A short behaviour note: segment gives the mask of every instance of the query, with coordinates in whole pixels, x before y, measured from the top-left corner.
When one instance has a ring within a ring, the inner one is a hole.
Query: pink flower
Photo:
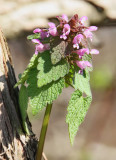
[[[53,36],[57,36],[58,35],[57,28],[55,24],[51,22],[48,23],[49,27],[49,33]]]
[[[69,35],[70,31],[70,25],[69,24],[65,24],[63,30],[63,34],[59,36],[61,37],[59,38],[66,40],[67,39],[67,35]]]
[[[85,21],[89,19],[88,18],[87,16],[82,16],[79,20],[80,23],[83,24],[84,24]]]
[[[36,48],[35,46],[36,50],[35,48],[35,54],[38,54],[39,51],[41,53],[45,51],[45,50],[49,50],[50,48],[49,44],[43,44],[37,39],[32,39],[32,42],[35,43],[36,43]]]
[[[87,29],[82,33],[84,34],[86,38],[90,38],[91,42],[92,40],[93,35],[92,32],[88,29]]]
[[[99,28],[95,26],[94,26],[90,26],[89,29],[89,31],[95,31]]]
[[[38,28],[37,28],[32,32],[35,33],[39,33],[43,30]]]
[[[37,44],[35,48],[37,48],[35,50],[35,54],[38,54],[38,52],[43,53],[41,52],[45,51],[44,45],[41,43],[39,44]]]
[[[79,34],[75,36],[73,40],[73,48],[75,48],[79,49],[79,43],[81,43],[82,38],[83,40],[83,35],[81,34]]]
[[[77,66],[81,68],[82,70],[86,68],[87,67],[92,67],[91,63],[87,61],[76,61]]]
[[[91,49],[90,54],[99,54],[99,51],[96,49]]]
[[[87,29],[82,33],[87,37],[85,38],[90,38],[91,42],[92,40],[93,35],[91,31],[96,31],[98,28],[95,26],[89,26],[91,27],[87,27],[89,28]]]
[[[68,18],[67,15],[64,14],[63,13],[61,18],[67,22],[68,22]]]
[[[64,14],[61,16],[56,16],[58,19],[60,23],[60,26],[62,26],[67,23],[68,23],[68,17]]]
[[[42,40],[45,38],[49,37],[49,33],[45,31],[41,31],[40,35]]]
[[[49,37],[49,33],[45,31],[44,31],[41,29],[38,28],[34,30],[33,33],[40,33],[41,40],[42,39],[43,39],[47,37]]]
[[[89,54],[89,49],[87,48],[84,48],[74,51],[76,53],[80,56],[82,56],[86,53]],[[80,57],[80,58],[81,58],[82,57]]]
[[[37,44],[41,43],[40,40],[36,39],[32,39],[33,44],[34,43],[38,43]]]

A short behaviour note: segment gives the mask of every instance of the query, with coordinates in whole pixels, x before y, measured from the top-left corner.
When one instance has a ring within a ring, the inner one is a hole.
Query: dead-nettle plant
[[[26,123],[28,100],[32,110],[33,114],[36,114],[46,106],[46,109],[41,131],[36,158],[38,160],[40,160],[42,155],[46,132],[48,124],[53,101],[57,99],[57,98],[61,93],[63,88],[70,86],[74,88],[75,90],[71,97],[67,110],[68,112],[66,118],[66,122],[69,128],[69,135],[71,144],[73,144],[74,138],[80,125],[83,121],[87,111],[91,103],[92,98],[89,81],[90,77],[89,73],[92,69],[92,54],[99,54],[98,50],[89,48],[88,39],[92,40],[93,33],[91,32],[97,30],[96,26],[85,27],[84,23],[87,18],[88,17],[84,16],[79,19],[76,13],[69,21],[67,16],[63,14],[62,16],[56,16],[59,21],[59,25],[57,26],[51,22],[48,23],[49,27],[48,29],[40,29],[38,28],[33,31],[34,34],[28,36],[29,40],[36,44],[35,49],[35,53],[32,57],[29,64],[24,72],[20,77],[18,82],[15,86],[21,85],[19,95],[19,99],[20,107],[23,123],[24,128],[26,133],[29,134],[29,131]]]

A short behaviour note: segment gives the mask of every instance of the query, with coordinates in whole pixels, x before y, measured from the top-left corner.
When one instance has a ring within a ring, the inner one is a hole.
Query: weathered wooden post
[[[25,135],[24,131],[23,130],[22,124],[19,107],[18,100],[18,88],[14,89],[14,86],[16,82],[16,80],[13,67],[12,60],[8,46],[5,38],[0,28],[0,160],[34,160],[37,146],[37,140],[31,129],[31,124],[30,124],[28,119],[27,118],[27,122],[31,132],[30,136]]]

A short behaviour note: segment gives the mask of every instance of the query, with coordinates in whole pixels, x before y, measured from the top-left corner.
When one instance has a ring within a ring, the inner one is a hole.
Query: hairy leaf
[[[57,38],[53,40],[53,43],[51,43],[51,51],[50,49],[51,56],[51,60],[52,64],[54,64],[58,63],[61,59],[63,57],[65,57],[65,53],[66,43],[65,41],[61,41],[61,39]]]
[[[74,80],[75,71],[78,72],[79,71],[79,67],[78,66],[70,65],[69,73],[65,76],[65,85],[66,87],[70,86],[74,87],[73,84],[74,86],[73,82],[74,84],[73,80]]]
[[[26,134],[30,135],[30,130],[29,132],[28,126],[26,121],[27,115],[28,100],[27,88],[22,84],[19,92],[19,104],[22,121],[24,131],[25,129]]]
[[[83,94],[83,92],[87,94],[85,95],[91,96],[91,92],[89,80],[89,72],[87,70],[87,68],[84,72],[84,74],[82,75],[76,72],[75,73],[74,81],[74,85],[73,85],[76,91],[77,89],[80,90]]]
[[[64,59],[63,59],[58,63],[55,65],[54,66],[51,62],[50,53],[51,52],[47,51],[43,53],[42,53],[40,58],[39,56],[38,63],[39,61],[37,68],[39,71],[37,76],[38,80],[38,87],[41,87],[47,84],[53,82],[51,81],[55,81],[62,77],[64,77],[69,71],[69,66],[68,62]]]
[[[60,78],[60,79],[54,82],[53,80],[51,83],[50,83],[40,88],[37,87],[37,74],[38,72],[35,68],[33,69],[29,72],[29,75],[27,80],[28,86],[27,88],[29,97],[30,97],[30,106],[31,104],[33,114],[35,114],[40,110],[41,110],[45,107],[46,107],[47,104],[51,104],[56,98],[57,100],[58,95],[62,92],[62,90],[64,87],[64,78]]]
[[[25,70],[21,76],[19,80],[15,85],[14,87],[16,87],[21,84],[25,84],[23,83],[27,80],[28,74],[31,68],[35,67],[37,64],[38,59],[39,55],[36,55],[34,54],[31,59],[30,62]]]
[[[82,60],[91,62],[92,58],[91,54],[84,54],[84,57],[83,55]]]
[[[25,86],[23,85],[22,84],[19,92],[19,101],[21,116],[23,121],[25,121],[27,116],[27,111],[28,103],[28,99],[27,90]]]
[[[84,97],[82,96],[82,92],[81,92],[78,90],[76,90],[72,95],[70,100],[69,103],[67,111],[68,109],[68,113],[66,117],[66,122],[68,123],[69,131],[69,135],[71,144],[73,144],[74,138],[75,137],[77,132],[80,125],[83,121],[90,105],[91,103],[91,98],[90,96]]]

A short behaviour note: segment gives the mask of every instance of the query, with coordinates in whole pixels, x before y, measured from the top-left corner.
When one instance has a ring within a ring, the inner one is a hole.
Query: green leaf
[[[82,56],[82,60],[91,62],[92,58],[91,54],[84,54],[84,56]]]
[[[36,39],[40,38],[40,33],[37,33],[27,36],[28,41],[29,40]]]
[[[83,93],[86,93],[86,95],[91,96],[91,92],[89,80],[90,79],[89,74],[90,73],[86,70],[88,69],[84,70],[84,74],[82,75],[76,72],[75,71],[74,81],[74,85],[73,85],[76,91],[78,89],[79,90]]]
[[[19,92],[19,103],[21,115],[23,121],[25,121],[27,116],[27,112],[28,102],[28,96],[26,87],[23,85],[22,84]]]
[[[51,62],[51,56],[49,51],[47,51],[43,53],[42,53],[40,58],[39,56],[38,63],[39,61],[37,68],[39,71],[37,76],[38,80],[38,87],[41,87],[47,84],[53,82],[51,81],[55,81],[62,77],[64,77],[69,71],[69,66],[68,62],[64,59],[63,59],[58,63],[55,65],[54,66]]]
[[[20,110],[22,121],[24,131],[28,134],[26,135],[30,135],[30,130],[29,132],[28,126],[26,121],[27,115],[28,100],[27,88],[22,84],[19,92],[19,104]]]
[[[31,104],[33,114],[36,114],[37,113],[45,107],[46,107],[47,104],[51,104],[56,98],[57,100],[58,95],[61,93],[65,83],[64,78],[60,78],[60,79],[54,82],[53,80],[51,83],[50,83],[40,88],[37,87],[37,76],[38,72],[35,67],[34,69],[31,70],[31,72],[29,72],[29,75],[27,80],[28,86],[27,88],[29,97],[30,97],[30,106]]]
[[[73,87],[73,81],[75,73],[75,69],[77,72],[78,67],[73,66],[75,65],[70,65],[69,73],[65,76],[65,86],[68,87],[69,85]]]
[[[57,64],[61,59],[62,58],[66,57],[65,56],[66,42],[64,41],[60,41],[62,40],[58,37],[59,38],[55,38],[53,41],[53,43],[51,43],[51,51],[50,49],[51,56],[51,60],[52,64]]]
[[[74,137],[75,137],[77,132],[80,125],[83,121],[90,105],[91,103],[92,98],[90,96],[84,97],[82,96],[82,92],[81,92],[78,90],[76,90],[72,95],[70,100],[69,103],[67,110],[68,110],[68,113],[66,117],[66,122],[68,123],[69,133],[70,141],[72,145],[74,141]]]
[[[25,70],[21,76],[19,80],[15,85],[14,87],[16,88],[18,85],[23,84],[24,84],[27,79],[28,75],[29,72],[31,68],[35,67],[37,64],[38,59],[39,55],[36,55],[34,54],[31,59],[30,62]]]

